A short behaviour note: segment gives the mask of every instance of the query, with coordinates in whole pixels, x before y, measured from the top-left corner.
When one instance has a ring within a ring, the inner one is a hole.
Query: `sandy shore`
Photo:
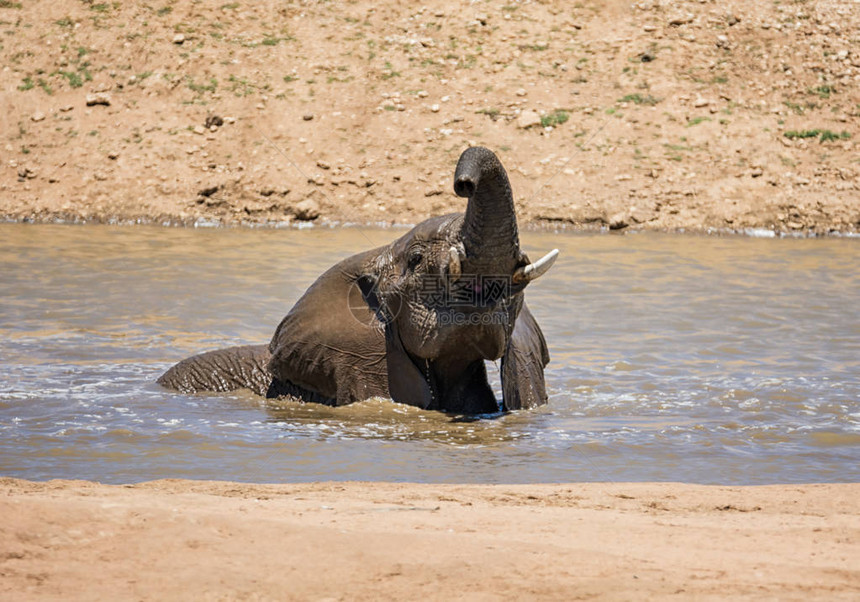
[[[9,479],[0,481],[0,597],[5,599],[312,600],[428,599],[437,600],[566,599],[857,599],[860,594],[860,484],[733,487],[674,484],[428,485],[379,483],[332,483],[267,485],[169,480],[117,487],[78,481],[31,482]]]

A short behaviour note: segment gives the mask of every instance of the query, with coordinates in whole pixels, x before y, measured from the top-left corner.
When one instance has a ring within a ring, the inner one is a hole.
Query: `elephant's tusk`
[[[512,279],[515,284],[528,283],[538,278],[548,271],[552,266],[557,258],[559,253],[558,249],[554,249],[535,262],[517,269],[514,273]]]
[[[461,264],[459,251],[456,247],[452,246],[449,250],[448,275],[453,280],[457,280],[461,274]]]

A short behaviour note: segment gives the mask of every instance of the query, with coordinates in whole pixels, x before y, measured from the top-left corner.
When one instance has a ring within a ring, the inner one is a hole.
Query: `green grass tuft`
[[[568,121],[569,119],[569,115],[566,110],[558,109],[548,114],[541,117],[541,127],[556,127]]]
[[[838,133],[825,129],[812,129],[810,130],[804,130],[796,131],[792,130],[784,132],[784,137],[791,139],[797,139],[818,138],[821,143],[825,142],[850,139],[851,135],[849,132],[845,131]]]
[[[618,100],[618,102],[631,102],[638,105],[644,105],[653,106],[660,102],[660,100],[651,95],[646,95],[644,96],[638,93],[630,94],[625,96]]]

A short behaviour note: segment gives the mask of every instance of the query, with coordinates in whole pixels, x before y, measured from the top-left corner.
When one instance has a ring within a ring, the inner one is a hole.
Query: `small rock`
[[[193,128],[193,131],[195,134],[202,135],[206,132],[206,129],[202,126],[198,125]]]
[[[201,189],[198,193],[198,195],[204,197],[210,197],[214,194],[220,189],[220,185],[214,185]]]
[[[643,52],[638,55],[638,59],[643,63],[647,62],[651,62],[656,59],[656,53],[652,50],[648,50]]]
[[[755,167],[751,170],[750,175],[751,177],[756,178],[760,177],[763,175],[763,171],[762,167]]]
[[[73,110],[75,106],[71,105],[65,105],[59,108],[60,113],[61,112],[68,112]]]
[[[211,114],[206,117],[204,124],[207,129],[211,129],[213,127],[221,127],[224,123],[224,119],[218,115]]]
[[[110,106],[111,102],[111,98],[109,94],[105,92],[97,92],[97,93],[86,94],[86,106],[95,106],[99,105],[106,106]]]
[[[442,190],[438,188],[434,188],[432,189],[426,190],[424,194],[425,197],[429,197],[441,195],[444,194]]]
[[[34,122],[39,122],[45,120],[46,116],[44,112],[40,111],[38,111],[31,115],[31,120]]]
[[[629,222],[623,213],[619,213],[612,216],[609,221],[609,230],[620,230],[625,228],[629,226]]]
[[[524,88],[521,88],[516,91],[516,95],[520,97],[526,96],[527,92]]]
[[[306,113],[302,117],[304,121],[310,121],[314,119],[314,114],[310,113]]]
[[[185,37],[183,34],[179,33],[173,37],[173,43],[179,45],[183,44],[185,41]]]
[[[516,123],[517,127],[521,129],[526,129],[532,127],[541,125],[541,118],[539,114],[532,110],[524,110],[518,115]]]
[[[433,104],[432,106],[431,104],[430,110],[435,113],[440,111],[440,105],[438,104]]]
[[[705,107],[709,105],[710,101],[701,97],[697,97],[695,101],[694,102],[694,107],[699,108]]]
[[[332,167],[331,166],[330,164],[322,160],[318,160],[316,163],[317,167],[324,170],[328,170]]]
[[[740,23],[740,18],[733,14],[731,14],[726,17],[727,23],[730,27]]]
[[[23,166],[18,169],[17,173],[19,181],[24,181],[28,179],[34,179],[37,175],[35,171],[28,167]]]
[[[643,30],[646,32],[653,32],[657,30],[657,27],[651,24],[643,26]]]
[[[119,156],[119,152],[115,150],[108,152],[107,157],[112,160],[116,160]]]
[[[678,27],[685,24],[690,23],[694,20],[694,16],[690,14],[685,15],[678,15],[670,18],[668,24],[673,27]]]
[[[421,98],[425,98],[428,96],[428,92],[425,90],[419,90],[417,93],[417,97]]]
[[[320,209],[318,204],[315,200],[308,198],[296,204],[293,209],[293,212],[296,218],[303,221],[312,221],[319,217],[320,213]]]

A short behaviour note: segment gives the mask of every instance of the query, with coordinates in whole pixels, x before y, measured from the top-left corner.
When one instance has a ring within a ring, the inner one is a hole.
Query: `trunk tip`
[[[470,198],[475,194],[477,183],[470,177],[466,175],[462,175],[455,180],[454,187],[455,192],[459,197]]]
[[[482,177],[487,177],[491,180],[500,170],[504,172],[496,155],[488,149],[483,147],[469,147],[461,154],[456,167],[454,177],[454,191],[459,197],[472,198],[477,191]]]

